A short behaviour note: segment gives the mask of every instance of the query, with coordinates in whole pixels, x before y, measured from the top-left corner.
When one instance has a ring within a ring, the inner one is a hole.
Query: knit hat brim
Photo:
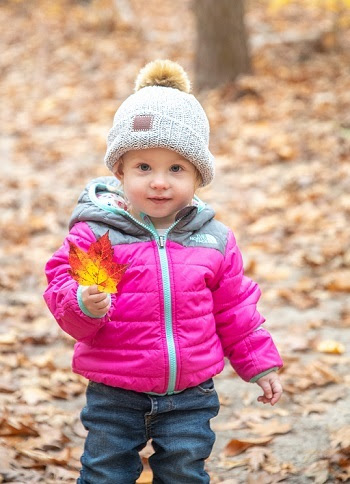
[[[122,155],[131,150],[140,150],[148,148],[167,148],[180,154],[194,165],[199,172],[202,178],[202,187],[207,185],[214,179],[214,158],[204,141],[198,137],[197,132],[190,127],[171,118],[158,113],[142,113],[152,120],[151,128],[143,130],[137,130],[133,129],[135,113],[133,115],[119,120],[118,124],[113,127],[110,132],[108,138],[112,141],[108,146],[104,161],[106,165],[111,171]]]

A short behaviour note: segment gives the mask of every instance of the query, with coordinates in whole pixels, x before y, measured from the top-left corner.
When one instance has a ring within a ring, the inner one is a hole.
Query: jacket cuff
[[[100,316],[96,316],[91,313],[86,307],[83,302],[82,297],[82,291],[84,286],[79,285],[77,291],[77,300],[79,307],[84,314],[89,317],[95,319],[100,319],[104,317],[107,313],[105,313],[105,315]]]
[[[260,373],[252,378],[250,381],[250,383],[254,383],[259,379],[264,376],[270,373],[271,372],[276,371],[280,368],[278,367],[274,367]]]

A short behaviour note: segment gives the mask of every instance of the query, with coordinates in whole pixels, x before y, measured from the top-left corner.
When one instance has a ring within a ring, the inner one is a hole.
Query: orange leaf
[[[99,240],[91,244],[87,252],[81,249],[73,243],[69,242],[70,247],[69,254],[69,262],[71,269],[68,270],[69,273],[79,284],[84,286],[97,285],[99,290],[108,293],[116,293],[118,285],[126,269],[126,265],[116,263],[113,261],[114,253],[107,231]]]
[[[243,452],[250,447],[258,445],[263,445],[268,443],[273,439],[270,437],[264,437],[260,438],[254,438],[242,440],[234,439],[229,442],[226,446],[223,453],[227,456],[234,456],[239,454]]]

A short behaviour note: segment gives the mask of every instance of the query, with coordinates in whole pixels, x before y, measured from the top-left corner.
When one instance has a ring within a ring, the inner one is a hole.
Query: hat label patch
[[[152,115],[136,115],[133,120],[133,130],[136,131],[147,131],[152,129],[152,127],[154,116]]]

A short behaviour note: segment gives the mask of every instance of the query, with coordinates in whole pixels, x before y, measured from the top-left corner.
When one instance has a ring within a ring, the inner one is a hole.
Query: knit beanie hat
[[[157,60],[148,64],[140,71],[135,84],[135,93],[129,96],[121,105],[115,114],[112,128],[109,132],[107,140],[107,149],[104,162],[111,171],[122,155],[130,150],[139,150],[147,148],[165,148],[175,151],[194,164],[202,178],[202,186],[208,185],[212,181],[214,174],[214,158],[209,149],[209,123],[206,115],[200,103],[190,92],[190,83],[186,73],[180,65],[168,60]]]

